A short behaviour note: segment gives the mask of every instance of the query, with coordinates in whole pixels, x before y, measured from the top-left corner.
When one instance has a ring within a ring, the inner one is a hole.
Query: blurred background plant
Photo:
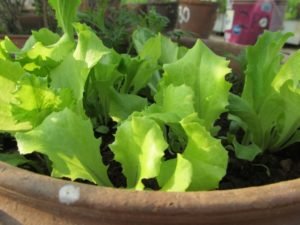
[[[161,15],[157,13],[155,9],[135,11],[128,8],[126,4],[119,4],[119,2],[114,2],[107,0],[95,0],[90,2],[89,7],[84,11],[79,12],[78,14],[80,21],[85,23],[91,27],[102,40],[107,47],[112,47],[117,51],[123,53],[127,53],[131,51],[133,44],[131,38],[133,31],[137,28],[146,28],[153,33],[162,32],[169,22],[168,18]]]
[[[24,33],[20,21],[19,16],[22,12],[24,9],[25,4],[26,0],[13,0],[15,1],[7,0],[1,0],[0,3],[0,24],[1,24],[0,28],[2,33],[17,34]]]
[[[300,19],[300,0],[288,0],[287,3],[285,17],[287,20],[291,20]]]
[[[55,31],[57,26],[54,17],[54,12],[48,4],[48,0],[31,0],[33,1],[25,0],[0,0],[0,33],[5,34],[30,34],[32,30],[36,30],[42,27],[46,27],[50,29]]]
[[[217,0],[218,6],[218,12],[221,13],[225,13],[226,12],[227,0]]]

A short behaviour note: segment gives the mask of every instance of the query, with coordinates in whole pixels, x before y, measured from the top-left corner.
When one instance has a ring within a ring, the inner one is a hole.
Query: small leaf
[[[102,42],[96,34],[87,26],[86,25],[77,23],[75,26],[76,29],[78,34],[78,43],[76,49],[74,53],[74,58],[77,60],[85,61],[88,66],[88,68],[90,68],[94,67],[97,62],[105,55],[109,53],[111,50],[105,47]]]
[[[19,166],[25,164],[32,162],[31,161],[27,159],[23,156],[17,153],[0,153],[0,161],[7,163],[13,166]]]
[[[263,152],[261,148],[260,148],[255,144],[247,145],[243,145],[239,144],[235,139],[233,142],[235,149],[235,154],[237,158],[250,161],[253,161],[257,155],[261,154]]]
[[[194,95],[193,91],[189,86],[185,85],[178,86],[170,85],[166,87],[162,87],[159,91],[155,96],[155,104],[152,104],[149,108],[145,110],[145,114],[152,118],[158,119],[166,123],[178,123],[182,119],[191,114],[195,112],[194,105]]]
[[[45,28],[43,28],[37,31],[32,31],[32,35],[35,39],[36,42],[40,42],[45,46],[54,44],[59,41],[60,37],[58,34],[54,33],[50,30]]]
[[[39,42],[35,42],[30,44],[33,46],[29,46],[25,45],[23,51],[29,59],[31,61],[37,61],[41,63],[42,62],[42,66],[55,64],[56,67],[57,63],[57,62],[61,62],[72,50],[74,47],[74,42],[69,40],[63,40],[62,37],[59,41],[52,45],[47,45],[46,47],[43,43]]]
[[[168,38],[160,34],[157,35],[153,37],[152,38],[150,34],[147,35],[144,30],[139,30],[134,33],[133,38],[134,36],[134,42],[137,48],[140,57],[144,59],[153,60],[153,62],[159,62],[160,65],[162,65],[174,62],[184,56],[187,51],[187,48],[181,47],[178,46],[178,44],[173,42]],[[144,38],[143,34],[148,36]]]
[[[15,63],[8,61],[0,60],[0,88],[1,92],[0,97],[0,131],[5,131],[9,132],[23,130],[31,129],[31,125],[28,123],[17,123],[11,112],[11,103],[15,101],[15,97],[14,97],[13,93],[16,89],[17,85],[17,81],[23,76],[25,72],[19,63]]]
[[[137,95],[123,94],[119,94],[118,92],[111,90],[110,93],[110,102],[109,115],[115,120],[113,121],[119,122],[125,120],[134,112],[143,110],[147,105],[147,100]]]
[[[135,94],[143,88],[147,86],[147,85],[154,73],[159,67],[158,66],[154,61],[137,58],[132,58],[126,55],[124,55],[122,59],[122,61],[120,65],[119,70],[125,77],[125,81],[121,88],[121,92],[124,93],[130,93]]]

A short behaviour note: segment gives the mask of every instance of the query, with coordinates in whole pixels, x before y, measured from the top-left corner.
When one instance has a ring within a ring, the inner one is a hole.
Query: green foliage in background
[[[287,0],[286,10],[285,17],[287,19],[299,19],[300,17],[300,0]]]

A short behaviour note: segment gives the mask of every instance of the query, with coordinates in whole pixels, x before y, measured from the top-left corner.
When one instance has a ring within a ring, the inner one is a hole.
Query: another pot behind
[[[179,0],[178,17],[178,27],[182,30],[194,33],[197,37],[202,38],[208,38],[213,29],[214,24],[216,20],[218,4],[215,2],[206,1],[192,0]]]

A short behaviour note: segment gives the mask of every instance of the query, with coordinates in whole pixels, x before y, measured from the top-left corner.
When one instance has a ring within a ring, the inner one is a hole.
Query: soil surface
[[[230,189],[239,188],[262,185],[299,178],[300,176],[300,144],[297,143],[287,148],[276,153],[266,153],[260,156],[257,156],[255,160],[251,162],[246,161],[235,158],[231,152],[229,153],[230,157],[227,174],[223,179],[220,184],[220,189]]]
[[[279,152],[273,153],[266,153],[257,157],[253,162],[238,159],[235,157],[233,152],[229,151],[229,163],[226,176],[225,176],[220,183],[219,189],[223,190],[226,189],[231,189],[262,185],[299,178],[300,178],[300,143],[297,143]],[[108,174],[113,184],[117,187],[126,187],[126,179],[122,172],[121,165],[113,159],[113,154],[107,146],[102,145],[100,148],[104,163],[108,166]],[[0,152],[11,152],[12,150],[17,148],[15,140],[8,136],[0,138]],[[145,179],[143,182],[145,186],[154,190],[159,190],[159,187],[155,179]],[[41,167],[43,164],[40,155],[37,154],[27,155],[28,158],[36,161]],[[38,171],[31,167],[25,166],[21,166],[23,168],[38,172],[49,175],[50,172],[45,169]],[[113,140],[109,137],[104,137],[104,140],[111,143]]]

